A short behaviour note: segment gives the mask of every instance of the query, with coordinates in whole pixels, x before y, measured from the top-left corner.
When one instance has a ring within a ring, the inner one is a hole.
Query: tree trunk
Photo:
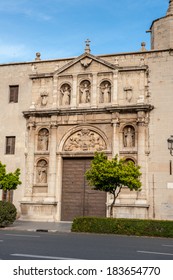
[[[113,218],[113,209],[116,199],[121,191],[122,186],[120,186],[118,192],[116,193],[117,188],[112,192],[113,196],[113,200],[110,206],[110,217]]]
[[[115,203],[116,198],[115,191],[113,194],[113,202],[111,203],[110,210],[110,217],[113,218],[113,207]]]
[[[12,204],[12,198],[13,192],[14,191],[10,190],[5,191],[7,192],[6,196],[6,200],[7,202],[11,202]]]

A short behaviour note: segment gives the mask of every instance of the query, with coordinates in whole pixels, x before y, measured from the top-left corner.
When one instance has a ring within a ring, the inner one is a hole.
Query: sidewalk
[[[24,221],[16,220],[13,224],[9,226],[4,228],[6,230],[20,230],[44,232],[71,232],[71,230],[72,222],[44,222],[28,221]]]

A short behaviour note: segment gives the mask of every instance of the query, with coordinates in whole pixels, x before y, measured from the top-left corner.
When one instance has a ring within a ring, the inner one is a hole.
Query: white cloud
[[[32,10],[33,9],[25,9],[21,10],[21,13],[28,17],[36,20],[40,20],[47,21],[51,20],[52,17],[49,15],[45,13],[40,12]]]
[[[47,10],[42,11],[41,7],[39,7],[43,1],[38,1],[20,0],[1,0],[0,3],[0,12],[3,12],[9,14],[18,14],[23,15],[36,20],[40,20],[47,21],[51,19],[51,17],[47,12]]]

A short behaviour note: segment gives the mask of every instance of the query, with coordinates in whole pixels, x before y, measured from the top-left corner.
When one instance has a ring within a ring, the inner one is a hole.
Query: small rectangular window
[[[17,85],[12,85],[14,86],[9,86],[9,102],[12,103],[18,103],[18,98],[19,86]]]
[[[15,136],[9,136],[11,137],[6,137],[6,154],[14,154],[15,152]]]

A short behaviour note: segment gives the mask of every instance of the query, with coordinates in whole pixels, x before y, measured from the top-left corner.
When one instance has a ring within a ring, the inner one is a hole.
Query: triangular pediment
[[[70,69],[73,71],[74,66],[78,64],[85,70],[90,68],[91,69],[93,64],[95,63],[100,64],[101,67],[106,69],[107,70],[111,70],[111,71],[116,69],[116,66],[104,60],[89,53],[85,53],[74,59],[57,70],[55,71],[57,72],[53,73],[58,75],[63,73],[67,71],[70,71]]]

